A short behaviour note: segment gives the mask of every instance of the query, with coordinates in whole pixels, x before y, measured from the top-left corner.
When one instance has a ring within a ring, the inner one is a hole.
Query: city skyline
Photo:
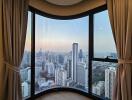
[[[88,58],[87,54],[84,54],[82,49],[80,50],[78,50],[79,45],[77,44],[79,43],[73,43],[72,46],[72,53],[63,54],[63,55],[57,53],[45,52],[44,51],[36,52],[35,61],[35,91],[36,93],[42,91],[47,90],[47,89],[59,86],[60,87],[70,87],[83,90],[83,91],[88,92]],[[105,84],[112,81],[111,79],[108,81],[104,81],[109,78],[107,76],[106,78],[106,73],[104,73],[106,69],[110,67],[114,68],[115,66],[115,64],[107,62],[100,62],[94,63],[93,61],[93,77],[94,81],[92,85],[93,85],[93,93],[98,94],[96,95],[104,96],[110,98],[111,96],[111,90],[110,89],[106,89],[107,87],[103,85]],[[22,81],[23,95],[25,97],[29,95],[29,90],[31,79],[31,66],[30,68],[31,62],[31,52],[28,52],[24,54],[24,56],[23,61],[21,67],[22,67],[21,72]],[[112,53],[111,52],[111,57],[116,58],[116,55]],[[110,95],[110,96],[105,96],[107,95],[103,94],[108,92]],[[114,81],[114,76],[113,79]]]

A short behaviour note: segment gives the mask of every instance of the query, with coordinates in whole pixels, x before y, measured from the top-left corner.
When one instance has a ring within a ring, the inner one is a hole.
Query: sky
[[[35,31],[36,33],[35,38],[36,40],[35,47],[37,51],[41,49],[45,51],[63,52],[68,52],[72,50],[72,44],[74,43],[78,43],[79,47],[79,49],[83,49],[81,50],[86,51],[88,50],[88,40],[89,28],[88,23],[89,21],[88,16],[81,18],[69,20],[59,20],[47,18],[39,15],[36,15],[36,27]],[[94,21],[94,46],[95,52],[115,52],[115,46],[109,21],[108,12],[106,11],[105,11],[95,14]],[[27,34],[25,50],[30,50],[31,44],[31,14],[29,11],[28,20],[28,25]]]

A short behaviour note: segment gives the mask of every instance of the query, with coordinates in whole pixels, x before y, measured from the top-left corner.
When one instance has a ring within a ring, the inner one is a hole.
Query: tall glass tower
[[[75,82],[77,82],[77,76],[76,78],[77,74],[77,69],[78,55],[78,43],[73,43],[72,46],[72,80]]]

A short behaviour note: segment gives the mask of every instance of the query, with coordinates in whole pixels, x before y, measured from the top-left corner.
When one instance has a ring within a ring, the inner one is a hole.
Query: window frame
[[[94,61],[111,62],[116,63],[119,61],[116,59],[112,59],[96,58],[94,56],[94,15],[97,13],[107,10],[107,6],[105,3],[105,5],[98,7],[89,11],[85,12],[81,14],[70,16],[61,16],[51,15],[44,12],[42,12],[30,6],[29,9],[29,10],[31,13],[31,88],[30,93],[31,93],[29,98],[25,99],[28,100],[34,100],[34,99],[39,97],[48,93],[50,93],[58,91],[68,91],[75,92],[88,97],[94,99],[102,100],[106,99],[92,93],[92,62]],[[88,42],[89,44],[89,50],[88,55],[89,53],[89,57],[88,66],[89,64],[88,70],[89,74],[88,72],[88,93],[87,93],[83,91],[71,88],[52,88],[48,90],[40,92],[41,93],[35,94],[35,14],[36,14],[46,17],[56,19],[61,19],[65,20],[72,19],[80,18],[82,17],[89,16],[89,32],[88,30],[89,38]]]

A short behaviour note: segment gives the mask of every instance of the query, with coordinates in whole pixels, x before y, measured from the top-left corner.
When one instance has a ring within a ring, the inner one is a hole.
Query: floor
[[[36,100],[93,100],[86,97],[76,93],[70,92],[58,92],[56,93],[51,93],[47,95],[43,96]]]

